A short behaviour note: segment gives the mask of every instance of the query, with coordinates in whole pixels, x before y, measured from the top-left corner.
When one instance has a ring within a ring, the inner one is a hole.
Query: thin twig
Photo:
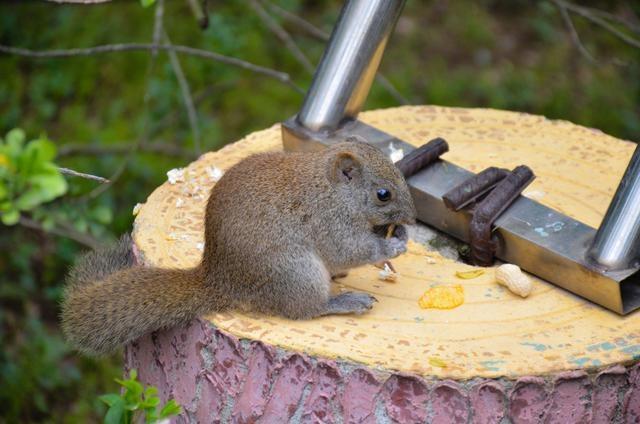
[[[585,8],[562,0],[552,0],[557,4],[575,13],[600,26],[621,40],[634,47],[640,48],[640,40],[634,38],[624,33],[603,18],[593,13],[589,8]]]
[[[197,106],[212,95],[212,94],[233,86],[233,82],[228,81],[211,84],[193,94],[193,101],[195,106]],[[154,122],[154,130],[156,133],[176,123],[181,111],[174,108],[161,119],[161,120]]]
[[[640,34],[640,26],[628,21],[625,19],[612,13],[602,10],[583,6],[582,8],[589,11],[594,14],[599,16],[605,19],[610,19],[608,20],[614,21],[627,27],[631,31]]]
[[[284,44],[300,64],[304,67],[306,71],[312,74],[314,70],[314,67],[308,58],[298,46],[288,32],[274,19],[269,15],[257,0],[249,0],[249,3],[255,12],[271,32],[273,32]]]
[[[74,170],[68,168],[58,167],[59,172],[62,174],[77,177],[79,177],[100,182],[101,183],[107,183],[111,182],[107,179],[99,176],[78,172]]]
[[[164,3],[164,0],[157,0],[155,9],[154,24],[152,42],[155,45],[161,44],[161,41],[163,29]],[[152,53],[154,57],[157,55],[158,51],[157,49],[153,49]]]
[[[318,40],[323,41],[327,41],[329,37],[327,33],[321,29],[317,27],[295,14],[290,12],[283,8],[277,5],[272,2],[267,3],[271,10],[287,21],[306,31],[310,35]]]
[[[325,42],[329,40],[330,36],[328,33],[302,18],[271,2],[266,2],[272,11],[288,22],[302,29],[315,39]],[[411,103],[407,98],[400,93],[386,76],[380,72],[377,72],[376,77],[376,81],[400,104],[406,105]]]
[[[198,156],[201,152],[200,133],[197,112],[194,105],[189,84],[185,76],[176,53],[170,50],[168,53],[173,70],[179,85],[192,133],[194,142],[194,150]],[[171,42],[165,30],[164,32],[164,37],[167,45],[171,45]]]
[[[103,184],[95,188],[88,193],[78,199],[84,201],[94,199],[108,190],[123,174],[132,158],[137,152],[140,145],[143,144],[142,137],[141,135],[129,149],[125,157],[124,157],[119,165],[109,178],[109,182]],[[147,101],[144,102],[146,105]]]
[[[92,5],[104,3],[110,2],[113,0],[46,0],[46,1],[54,3],[63,4],[73,4]]]
[[[30,218],[23,216],[21,216],[18,223],[24,227],[51,234],[71,239],[92,249],[97,249],[101,244],[98,240],[89,234],[78,231],[70,225],[65,225],[61,227],[59,222],[58,226],[48,229],[44,228],[40,223]]]
[[[202,4],[199,1],[201,0],[186,0],[197,22],[201,29],[206,29],[209,24],[208,16],[205,11]]]
[[[237,67],[275,79],[294,88],[298,92],[303,93],[302,89],[293,83],[289,74],[268,68],[240,59],[205,50],[190,47],[181,45],[174,45],[170,46],[161,44],[135,43],[126,43],[124,44],[116,44],[104,45],[87,48],[59,49],[45,50],[41,51],[2,45],[0,45],[0,53],[12,54],[26,57],[39,58],[57,58],[62,57],[85,56],[107,53],[130,51],[142,51],[158,49],[164,51],[173,51],[177,53],[204,58]]]
[[[130,144],[99,145],[83,144],[66,144],[59,147],[57,153],[58,157],[86,155],[119,155],[128,153],[131,149]],[[191,152],[167,143],[157,142],[150,142],[140,146],[138,150],[147,153],[157,154],[171,156],[178,156],[190,159],[197,157]]]
[[[595,63],[596,61],[592,54],[589,52],[583,44],[570,16],[565,7],[557,1],[554,0],[554,3],[559,10],[562,17],[569,31],[572,40],[574,44],[578,49],[583,56],[590,62]]]
[[[375,77],[377,82],[401,105],[407,105],[411,103],[409,100],[400,93],[389,79],[382,73],[378,72]]]

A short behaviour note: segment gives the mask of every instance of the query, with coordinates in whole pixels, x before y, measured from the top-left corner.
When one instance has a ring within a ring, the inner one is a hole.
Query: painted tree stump
[[[142,381],[158,386],[163,399],[175,398],[186,410],[179,420],[191,422],[328,422],[533,423],[640,422],[640,313],[622,318],[535,277],[531,296],[522,300],[495,283],[491,267],[477,279],[460,280],[455,272],[472,269],[414,241],[408,252],[393,261],[400,275],[395,284],[378,281],[378,269],[368,265],[335,282],[334,289],[368,291],[380,299],[371,312],[361,316],[331,316],[304,322],[235,312],[213,314],[193,321],[189,326],[150,334],[127,347],[125,355],[126,369],[136,368]],[[510,168],[525,162],[539,176],[524,194],[591,226],[598,227],[635,146],[585,127],[526,114],[492,110],[415,106],[365,112],[362,120],[417,146],[436,136],[445,137],[451,148],[444,158],[475,172],[491,165]],[[216,169],[224,170],[251,153],[281,149],[280,127],[276,125],[202,157],[184,169],[183,177],[158,187],[139,210],[134,229],[134,240],[145,264],[169,267],[195,266],[202,252],[204,207],[208,193],[217,178]],[[450,310],[420,309],[417,299],[432,285],[454,283],[464,285],[465,304]]]

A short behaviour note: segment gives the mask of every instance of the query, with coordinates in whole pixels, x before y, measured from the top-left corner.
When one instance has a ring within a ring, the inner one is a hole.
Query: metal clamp
[[[478,174],[471,177],[442,196],[444,204],[452,211],[457,211],[486,195],[471,210],[472,217],[469,227],[469,235],[472,263],[483,266],[490,266],[493,262],[498,246],[498,242],[492,235],[492,227],[495,221],[518,197],[521,193],[535,178],[532,170],[524,165],[520,165],[510,172],[500,168],[490,167]]]
[[[448,143],[443,138],[437,138],[430,141],[424,145],[412,151],[394,164],[401,171],[405,178],[408,178],[415,174],[437,160],[442,154],[446,153],[449,149]]]

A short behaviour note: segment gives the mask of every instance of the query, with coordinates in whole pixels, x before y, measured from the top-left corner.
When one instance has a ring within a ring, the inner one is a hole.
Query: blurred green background
[[[24,215],[33,225],[0,226],[0,422],[99,422],[105,411],[96,396],[117,389],[112,379],[121,375],[121,355],[98,360],[85,358],[71,351],[62,340],[58,323],[59,304],[65,272],[77,254],[92,244],[107,242],[131,228],[133,207],[166,179],[166,170],[187,164],[201,152],[217,149],[257,129],[265,128],[296,113],[304,95],[291,84],[204,58],[177,55],[179,70],[166,52],[137,51],[61,58],[36,58],[0,53],[0,137],[16,126],[24,129],[30,139],[44,133],[58,145],[57,165],[114,179],[110,187],[79,178],[68,178],[69,190],[67,194]],[[428,1],[408,0],[380,68],[395,91],[376,82],[366,104],[367,109],[394,106],[402,103],[501,108],[540,114],[598,128],[611,135],[635,141],[640,140],[640,49],[571,9],[568,13],[587,53],[580,51],[558,7],[563,2],[535,1]],[[308,68],[267,25],[264,13],[287,33],[314,66],[323,52],[322,34],[301,24],[292,14],[329,33],[343,2],[299,0],[261,1],[207,1],[208,28],[201,30],[187,0],[164,1],[163,27],[172,43],[213,51],[290,74],[293,84],[304,91],[312,78]],[[152,43],[158,5],[143,8],[139,1],[115,1],[99,5],[60,5],[48,2],[3,1],[0,5],[0,45],[42,50],[88,47],[117,43]],[[591,1],[579,3],[613,15],[587,10],[632,40],[640,40],[640,3],[628,1]],[[196,113],[190,121],[178,77],[182,72]]]

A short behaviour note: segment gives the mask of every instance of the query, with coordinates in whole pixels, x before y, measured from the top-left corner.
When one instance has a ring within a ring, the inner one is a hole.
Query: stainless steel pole
[[[316,71],[310,88],[307,93],[302,107],[297,119],[301,125],[312,131],[331,131],[337,129],[343,121],[356,118],[367,96],[388,40],[406,0],[348,0],[343,8],[321,61]]]
[[[596,234],[590,253],[591,258],[599,265],[608,270],[621,270],[638,266],[637,262],[640,251],[640,145],[634,153],[611,203]]]

